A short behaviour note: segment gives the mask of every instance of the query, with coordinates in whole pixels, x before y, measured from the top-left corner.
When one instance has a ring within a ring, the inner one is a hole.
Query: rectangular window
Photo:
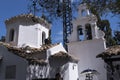
[[[6,66],[5,77],[7,79],[15,79],[16,77],[16,65],[9,65],[11,66]]]

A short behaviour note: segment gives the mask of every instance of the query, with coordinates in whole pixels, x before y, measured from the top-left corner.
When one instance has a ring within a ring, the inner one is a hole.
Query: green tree
[[[116,15],[119,15],[120,13],[120,0],[82,0],[82,2],[88,3],[90,7],[94,7],[96,11],[97,11],[100,16],[104,15],[110,12],[111,12]]]
[[[120,30],[118,30],[114,32],[114,38],[116,42],[116,44],[120,45]]]
[[[5,36],[2,36],[0,40],[1,42],[5,42]]]
[[[77,9],[77,7],[82,3],[87,3],[89,6],[89,8],[93,8],[93,6],[96,12],[97,10],[97,14],[100,16],[105,15],[110,12],[111,12],[116,15],[119,15],[120,13],[120,0],[70,0],[72,3],[72,10],[75,10],[73,9],[74,7],[76,11]],[[47,16],[52,17],[56,17],[54,16],[58,17],[62,17],[62,12],[63,4],[65,4],[61,2],[64,0],[29,0],[31,3],[28,8],[29,8],[29,11],[32,11],[35,15],[35,10],[36,12],[41,11],[43,13],[47,13],[46,16],[49,17]]]

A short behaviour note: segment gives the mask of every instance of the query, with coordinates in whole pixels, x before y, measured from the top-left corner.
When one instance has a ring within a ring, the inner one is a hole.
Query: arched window
[[[80,41],[84,39],[82,27],[83,26],[79,25],[78,24],[77,29],[78,40],[80,40]]]
[[[11,29],[9,35],[9,41],[14,41],[14,37],[15,33],[14,29]]]
[[[45,41],[46,37],[45,32],[42,32],[42,44],[45,44]]]
[[[86,24],[85,26],[86,38],[87,40],[91,40],[92,38],[92,34],[91,25],[90,24]]]
[[[82,16],[87,16],[87,14],[86,10],[82,10],[81,13]]]

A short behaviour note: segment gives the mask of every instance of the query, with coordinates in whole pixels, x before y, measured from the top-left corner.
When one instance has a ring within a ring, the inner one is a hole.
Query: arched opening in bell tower
[[[89,40],[93,39],[92,38],[92,34],[91,23],[90,25],[89,23],[85,25],[85,30],[86,34],[84,35],[86,35],[86,39]]]
[[[9,41],[14,41],[14,37],[15,33],[14,29],[11,29],[9,35]]]
[[[83,17],[88,15],[86,10],[82,9],[84,10],[81,10],[81,14]]]
[[[82,26],[80,24],[79,26],[78,24],[77,29],[78,40],[81,41],[84,39]]]
[[[42,32],[42,44],[45,44],[46,35],[45,32]]]

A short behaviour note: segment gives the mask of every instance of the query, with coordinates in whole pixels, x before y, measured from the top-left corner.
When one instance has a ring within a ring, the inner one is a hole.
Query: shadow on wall
[[[55,78],[50,78],[38,79],[32,79],[35,80],[63,80],[63,77],[62,79],[60,73],[57,73],[55,76]]]
[[[32,79],[35,80],[56,80],[58,79],[50,78],[52,79],[45,78],[47,79]]]
[[[53,78],[49,79],[48,78],[44,79],[32,79],[35,80],[64,80],[62,79],[57,79]]]

